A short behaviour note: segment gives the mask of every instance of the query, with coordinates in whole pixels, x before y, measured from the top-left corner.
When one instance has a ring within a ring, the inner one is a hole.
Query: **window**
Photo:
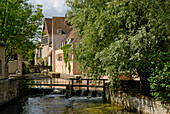
[[[57,59],[58,61],[62,61],[62,54],[58,54],[57,57]]]
[[[0,60],[0,76],[2,73],[2,60]]]
[[[58,59],[58,61],[62,61],[62,56],[59,56]]]
[[[62,30],[60,29],[58,29],[57,32],[58,34],[62,34]]]

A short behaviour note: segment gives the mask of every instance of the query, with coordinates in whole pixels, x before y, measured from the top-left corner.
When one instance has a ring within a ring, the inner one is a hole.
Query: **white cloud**
[[[45,17],[49,17],[60,16],[65,16],[65,14],[67,10],[68,9],[70,9],[65,5],[65,1],[67,0],[29,0],[29,3],[35,4],[33,5],[39,4],[43,5],[43,13]]]

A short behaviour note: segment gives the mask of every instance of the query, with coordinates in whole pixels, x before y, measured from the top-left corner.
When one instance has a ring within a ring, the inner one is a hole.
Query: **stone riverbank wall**
[[[9,102],[14,100],[18,98],[19,98],[19,78],[16,78],[12,79],[8,79],[0,80],[0,106],[5,105],[3,104],[9,103]]]
[[[140,112],[142,112],[152,114],[170,114],[170,109],[169,104],[162,104],[161,102],[157,101],[156,101],[152,98],[145,96],[138,95],[129,93],[121,92],[120,91],[116,93],[113,92],[112,89],[107,86],[106,87],[106,92],[105,90],[106,99],[108,102],[115,103],[115,104],[122,105],[126,108],[134,109]]]

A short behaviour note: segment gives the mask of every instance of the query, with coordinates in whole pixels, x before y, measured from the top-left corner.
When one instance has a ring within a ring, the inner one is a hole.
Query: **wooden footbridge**
[[[26,85],[33,86],[40,86],[38,87],[46,86],[46,87],[48,86],[52,88],[54,87],[55,88],[58,86],[68,88],[68,86],[70,90],[73,91],[74,91],[74,87],[75,89],[80,88],[78,89],[82,88],[87,90],[88,92],[89,90],[89,88],[102,88],[103,92],[103,96],[104,98],[105,88],[105,83],[107,79],[97,79],[94,81],[93,79],[89,79],[73,78],[64,79],[60,78],[56,78],[56,81],[51,81],[53,80],[51,77],[50,83],[46,84],[48,83],[31,83]]]

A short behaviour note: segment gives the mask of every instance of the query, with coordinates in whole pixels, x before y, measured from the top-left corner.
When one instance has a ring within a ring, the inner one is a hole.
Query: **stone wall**
[[[8,78],[8,75],[5,74],[5,47],[0,45],[0,62],[1,60],[0,65],[1,63],[0,68],[0,72],[1,70],[0,75],[0,79],[3,79]]]
[[[121,92],[120,91],[116,93],[113,92],[111,88],[107,87],[106,86],[105,96],[107,101],[113,103],[120,105],[122,105],[126,108],[136,109],[138,111],[145,112],[143,113],[158,114],[168,114],[170,113],[170,109],[169,104],[162,104],[161,102],[157,101],[152,98],[145,96],[138,95],[136,94]]]
[[[8,73],[11,74],[16,74],[16,72],[18,69],[18,60],[11,60],[13,61],[9,61],[8,64]]]
[[[0,106],[5,104],[9,102],[18,98],[19,96],[19,79],[17,78],[13,79],[8,79],[0,80]]]

